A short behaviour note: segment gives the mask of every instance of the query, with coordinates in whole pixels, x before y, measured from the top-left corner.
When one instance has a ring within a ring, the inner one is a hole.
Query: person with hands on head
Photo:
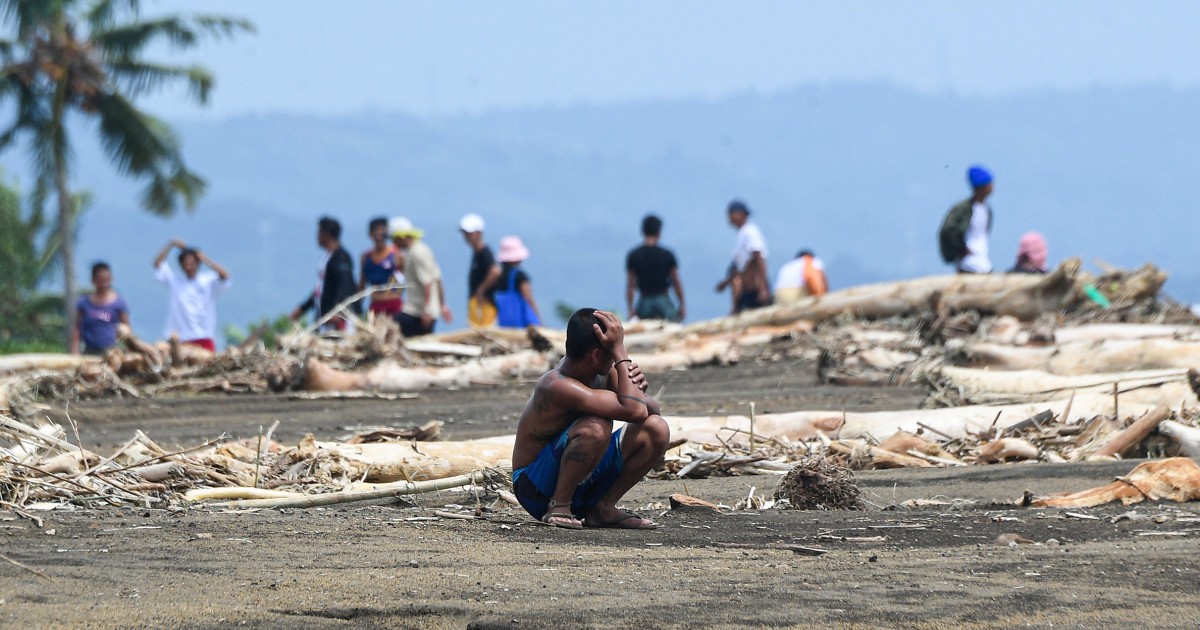
[[[656,401],[645,393],[649,387],[644,375],[625,350],[623,328],[617,315],[586,307],[575,312],[567,323],[566,355],[556,368],[541,376],[519,419],[512,460],[514,490],[520,504],[534,517],[547,524],[563,528],[604,527],[648,530],[658,526],[653,521],[619,509],[616,504],[663,457],[671,434]],[[616,421],[625,423],[614,431]]]
[[[212,352],[216,352],[215,341],[217,320],[216,301],[231,285],[231,277],[227,270],[196,248],[187,246],[183,241],[176,239],[170,242],[159,252],[153,263],[156,279],[168,287],[169,301],[167,321],[164,330],[164,337],[169,338],[176,334],[182,343],[202,347]],[[178,262],[183,273],[182,277],[174,271],[165,260],[173,249],[179,249]],[[201,265],[208,266],[211,270],[201,270]]]

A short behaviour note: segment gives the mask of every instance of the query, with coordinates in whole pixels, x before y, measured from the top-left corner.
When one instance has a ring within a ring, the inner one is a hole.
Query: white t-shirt
[[[173,269],[165,260],[155,270],[155,278],[169,288],[169,303],[166,325],[164,329],[164,338],[168,338],[173,334],[177,334],[182,342],[200,339],[215,339],[217,322],[216,301],[231,285],[231,280],[221,281],[218,274],[210,270],[199,270],[194,278],[190,279],[184,274]]]
[[[975,203],[972,208],[972,216],[965,237],[965,243],[970,253],[961,260],[959,266],[960,270],[976,273],[991,273],[992,265],[989,259],[989,244],[988,225],[990,218],[990,210],[985,203]]]
[[[752,258],[754,252],[760,252],[765,261],[768,255],[766,241],[760,229],[754,223],[747,221],[738,231],[735,241],[735,247],[733,253],[733,259],[736,268],[739,273],[744,271]]]
[[[441,311],[440,296],[436,285],[443,275],[430,247],[420,240],[415,240],[405,254],[404,274],[409,284],[406,290],[402,312],[415,317],[427,314],[434,318],[438,317]],[[424,285],[431,285],[430,295],[425,295]]]
[[[805,289],[804,269],[805,263],[804,258],[795,258],[783,266],[778,272],[775,286],[776,290],[783,289]],[[819,258],[813,257],[812,260],[814,269],[822,271],[825,269],[823,263]]]

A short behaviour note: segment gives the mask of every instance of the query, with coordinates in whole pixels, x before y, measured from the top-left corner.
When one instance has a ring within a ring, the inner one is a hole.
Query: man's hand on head
[[[619,349],[623,349],[624,330],[619,318],[615,314],[605,311],[595,310],[595,316],[603,325],[603,329],[600,324],[593,324],[594,331],[602,347],[611,352],[614,352]]]

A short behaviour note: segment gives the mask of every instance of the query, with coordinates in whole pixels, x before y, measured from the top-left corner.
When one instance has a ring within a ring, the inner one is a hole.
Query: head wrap
[[[967,174],[970,185],[974,188],[979,188],[993,182],[993,176],[989,171],[980,165],[976,165],[969,168]]]

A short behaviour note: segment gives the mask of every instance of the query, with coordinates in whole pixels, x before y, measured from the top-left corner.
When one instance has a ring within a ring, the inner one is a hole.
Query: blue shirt
[[[106,350],[116,344],[117,327],[120,322],[120,314],[129,312],[125,299],[119,296],[110,303],[103,305],[94,304],[90,296],[82,296],[78,302],[77,308],[80,325],[80,336],[87,350]]]

